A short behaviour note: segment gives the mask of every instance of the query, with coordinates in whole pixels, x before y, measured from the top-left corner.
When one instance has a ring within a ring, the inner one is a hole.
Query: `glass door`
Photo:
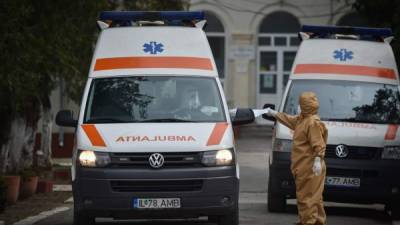
[[[277,77],[278,57],[278,52],[274,51],[263,51],[261,52],[260,53],[260,66],[259,71],[260,69],[259,78],[259,93],[265,95],[271,94],[275,94],[276,92]]]
[[[257,107],[260,108],[266,103],[275,104],[277,108],[279,105],[287,84],[295,57],[296,53],[296,49],[286,48],[281,48],[268,49],[259,48],[259,56],[257,80]]]

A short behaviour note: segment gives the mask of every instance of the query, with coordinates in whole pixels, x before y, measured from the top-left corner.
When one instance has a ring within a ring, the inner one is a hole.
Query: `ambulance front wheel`
[[[89,216],[85,213],[77,210],[74,210],[73,218],[74,222],[73,224],[76,225],[94,225],[95,223],[95,218]]]
[[[272,189],[273,184],[272,186],[273,179],[271,179],[271,177],[272,175],[269,176],[268,189],[268,195],[267,199],[268,211],[271,212],[284,212],[286,208],[286,199],[285,195],[281,194],[278,192],[274,192]]]
[[[234,211],[226,215],[222,216],[219,217],[218,221],[218,225],[239,225],[239,211],[237,207]]]
[[[286,200],[284,196],[278,195],[268,194],[268,211],[271,212],[284,212],[286,207]]]
[[[391,212],[391,216],[393,220],[399,220],[400,218],[400,205],[397,205],[393,207]]]
[[[394,220],[399,220],[400,218],[400,203],[389,203],[385,205],[385,211],[388,212],[390,211],[390,215],[393,221]]]
[[[212,223],[215,223],[219,225],[239,225],[239,210],[237,205],[234,210],[227,214],[226,215],[218,216],[212,215],[214,216],[208,216],[208,221]]]

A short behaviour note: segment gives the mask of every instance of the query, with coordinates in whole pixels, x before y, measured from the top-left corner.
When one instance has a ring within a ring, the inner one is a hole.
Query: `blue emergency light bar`
[[[200,20],[204,20],[205,16],[203,11],[105,11],[100,13],[100,20],[109,20],[122,22],[122,21],[126,22],[131,21],[185,21]]]
[[[376,37],[380,37],[384,38],[388,37],[393,36],[392,30],[389,28],[375,28],[357,27],[335,26],[319,26],[307,25],[303,25],[301,29],[301,32],[312,33],[323,37],[329,35],[333,34],[354,35],[365,36]]]

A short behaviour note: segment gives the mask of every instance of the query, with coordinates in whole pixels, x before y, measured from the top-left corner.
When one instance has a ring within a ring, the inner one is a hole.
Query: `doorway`
[[[257,61],[256,88],[256,104],[257,108],[262,108],[265,103],[275,104],[276,108],[280,102],[289,77],[296,53],[300,42],[296,34],[300,31],[300,24],[297,18],[293,15],[284,11],[276,11],[266,16],[262,21],[259,28],[258,39]]]
[[[298,43],[293,46],[287,44],[278,46],[274,45],[268,46],[259,46],[258,51],[258,55],[257,84],[257,107],[260,108],[266,103],[274,104],[278,107],[287,84],[292,67],[298,47],[296,46]],[[283,43],[283,38],[290,42],[293,36],[294,35],[283,35],[285,36],[280,35],[274,37],[270,35],[269,39],[276,39],[278,36]]]

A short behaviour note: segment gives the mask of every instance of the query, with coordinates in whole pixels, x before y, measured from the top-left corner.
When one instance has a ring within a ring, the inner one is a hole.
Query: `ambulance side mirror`
[[[248,108],[239,108],[235,110],[237,111],[236,112],[233,119],[232,120],[232,124],[235,126],[239,125],[248,124],[254,122],[255,118],[252,109]]]
[[[71,110],[62,110],[58,112],[56,116],[56,124],[60,126],[67,127],[77,127],[78,121],[73,118],[73,111]]]
[[[276,121],[276,120],[275,118],[271,116],[267,116],[266,114],[263,114],[262,117],[264,119],[272,121]],[[263,107],[263,109],[270,108],[274,110],[275,110],[275,105],[273,104],[265,104]]]

